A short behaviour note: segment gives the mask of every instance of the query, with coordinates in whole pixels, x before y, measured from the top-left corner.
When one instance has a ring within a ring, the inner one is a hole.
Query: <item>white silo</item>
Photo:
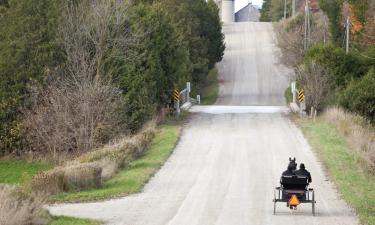
[[[234,11],[234,0],[222,0],[221,8],[222,20],[225,23],[234,22],[235,18]]]

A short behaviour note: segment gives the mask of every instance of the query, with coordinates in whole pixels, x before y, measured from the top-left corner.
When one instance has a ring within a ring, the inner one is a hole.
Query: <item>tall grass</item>
[[[369,123],[359,116],[346,111],[338,107],[333,107],[328,109],[322,114],[321,118],[326,121],[335,126],[338,130],[346,139],[352,148],[359,152],[362,157],[367,163],[370,167],[373,173],[375,170],[375,129]]]
[[[4,186],[0,186],[0,225],[28,225],[35,224],[42,225],[48,223],[48,218],[43,210],[43,206],[46,202],[44,197],[37,195],[26,196],[14,187]]]

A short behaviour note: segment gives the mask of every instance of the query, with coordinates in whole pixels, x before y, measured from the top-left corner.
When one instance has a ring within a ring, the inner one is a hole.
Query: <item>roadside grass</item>
[[[74,218],[70,217],[60,216],[55,216],[57,217],[52,217],[52,220],[47,224],[50,225],[101,225],[102,223],[98,221],[83,219]]]
[[[173,150],[178,140],[179,136],[180,124],[175,121],[170,121],[165,124],[160,126],[156,134],[147,151],[137,159],[128,164],[125,168],[121,169],[114,177],[107,181],[98,189],[92,189],[76,192],[61,193],[53,197],[52,201],[59,202],[82,202],[102,200],[112,198],[124,196],[134,193],[140,192],[148,181],[153,176],[169,157]]]
[[[218,97],[219,91],[219,90],[218,70],[215,68],[214,68],[209,72],[207,79],[207,81],[205,89],[204,89],[201,101],[201,104],[206,105],[211,105],[215,103]]]
[[[15,185],[19,185],[25,181],[30,180],[33,176],[42,171],[46,171],[46,170],[50,169],[50,166],[40,163],[34,163],[36,162],[29,163],[24,161],[10,160],[0,160],[0,183],[10,184]]]
[[[296,119],[297,124],[299,124],[308,140],[310,144],[324,163],[328,172],[334,181],[340,193],[345,201],[355,209],[359,217],[361,223],[365,225],[375,225],[375,176],[371,173],[370,169],[365,166],[366,164],[357,151],[350,149],[349,145],[345,139],[333,125],[321,120],[317,120],[316,122],[306,119]]]

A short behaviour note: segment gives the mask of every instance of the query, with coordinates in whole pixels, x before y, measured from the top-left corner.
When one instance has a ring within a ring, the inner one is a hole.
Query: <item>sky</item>
[[[235,10],[236,12],[248,4],[249,1],[252,1],[253,5],[257,5],[261,7],[263,2],[263,0],[235,0]]]

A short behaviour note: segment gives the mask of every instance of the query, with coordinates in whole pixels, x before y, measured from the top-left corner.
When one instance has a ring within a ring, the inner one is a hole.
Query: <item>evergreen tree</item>
[[[0,130],[0,149],[12,149],[19,138],[20,134],[20,125],[17,121],[19,113],[18,109],[25,101],[28,95],[27,86],[30,81],[43,82],[46,74],[49,69],[54,67],[62,61],[56,40],[56,29],[63,4],[66,1],[50,0],[10,0],[7,10],[2,10],[0,25],[0,121],[1,125]]]

